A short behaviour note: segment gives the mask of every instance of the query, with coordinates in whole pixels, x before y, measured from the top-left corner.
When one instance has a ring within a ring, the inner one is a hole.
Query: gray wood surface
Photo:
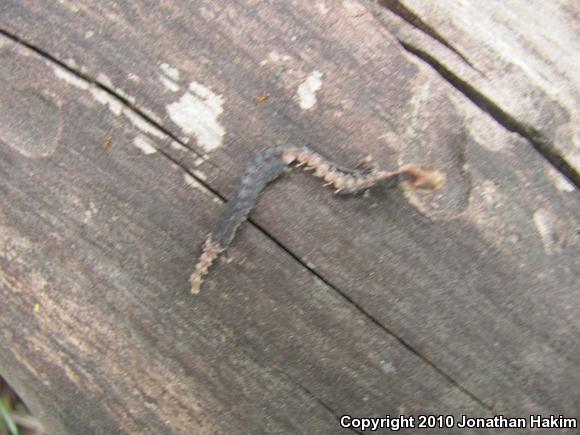
[[[580,143],[577,126],[580,120],[580,81],[576,73],[580,68],[580,2],[558,0],[554,2],[481,0],[472,1],[452,0],[442,2],[415,0],[377,0],[376,15],[407,49],[431,65],[502,126],[521,135],[549,161],[576,184],[580,184]],[[382,6],[393,13],[382,13]]]
[[[557,91],[543,87],[534,113],[525,97],[530,69],[498,66],[494,52],[474,42],[470,24],[478,15],[449,27],[438,9],[388,2],[325,1],[227,2],[58,2],[4,0],[0,6],[0,329],[0,374],[8,379],[52,433],[337,433],[339,415],[377,416],[420,413],[524,416],[541,413],[580,417],[580,322],[579,253],[580,201],[575,181],[577,86],[566,62],[553,68]],[[304,172],[293,173],[269,187],[224,258],[212,269],[200,296],[189,295],[188,277],[207,233],[211,230],[245,160],[258,150],[284,142],[305,144],[348,166],[370,154],[377,165],[391,169],[403,163],[429,164],[446,172],[447,184],[437,195],[377,189],[362,197],[337,197]],[[433,32],[421,31],[422,44],[406,37],[417,31],[417,21],[409,20],[410,9],[471,62],[449,75],[433,67],[432,58],[453,69]],[[522,125],[536,128],[545,144],[504,122],[456,81],[460,78],[482,93],[492,88],[494,104]],[[549,5],[564,15],[561,44],[577,44],[578,21],[568,5]],[[507,30],[493,41],[494,48],[515,43]],[[522,45],[525,55],[545,62],[533,45]],[[485,84],[470,79],[475,70],[487,76]],[[497,78],[508,70],[517,86]],[[482,21],[494,13],[482,9]]]

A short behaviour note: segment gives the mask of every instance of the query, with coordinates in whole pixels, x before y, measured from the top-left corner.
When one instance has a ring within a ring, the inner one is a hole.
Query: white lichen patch
[[[95,100],[104,105],[108,106],[109,109],[114,115],[119,116],[123,110],[123,106],[120,100],[104,90],[97,87],[93,86],[90,88],[90,92]]]
[[[121,88],[115,87],[111,79],[103,73],[99,73],[97,76],[97,83],[109,89],[114,90],[116,94],[133,104],[137,101],[123,90]]]
[[[551,165],[549,163],[545,163],[546,172],[553,185],[560,191],[565,192],[572,192],[575,190],[575,186],[565,177]]]
[[[140,107],[141,112],[147,117],[159,125],[160,125],[164,124],[160,117],[156,115],[156,113],[149,109],[145,107]]]
[[[152,154],[157,152],[157,150],[153,144],[149,141],[149,139],[142,135],[139,135],[134,138],[133,143],[137,148],[145,154],[148,155]]]
[[[166,76],[174,81],[178,81],[180,76],[180,74],[179,70],[173,67],[166,63],[160,63],[160,68],[165,75]]]
[[[169,91],[173,92],[177,92],[180,90],[180,86],[175,82],[169,78],[164,75],[160,75],[160,79],[162,83]]]
[[[183,178],[187,185],[188,185],[207,194],[210,194],[213,200],[221,204],[221,201],[217,198],[201,183],[197,180],[202,180],[204,181],[208,178],[205,174],[199,171],[193,170],[192,172],[193,176],[188,173],[184,173]],[[181,170],[181,168],[178,169]]]
[[[210,194],[206,187],[196,180],[196,178],[191,175],[187,173],[183,173],[183,178],[186,184],[189,186],[206,194]],[[210,195],[216,200],[221,204],[221,203],[214,195]]]
[[[103,105],[107,106],[110,111],[116,116],[123,115],[137,128],[143,132],[161,138],[166,138],[162,132],[140,115],[128,107],[117,97],[103,89],[89,82],[61,67],[57,66],[53,66],[53,70],[56,76],[71,85],[79,89],[87,91],[90,93],[94,100]],[[133,100],[125,96],[127,100],[131,101]],[[117,88],[115,91],[122,95]],[[142,109],[144,113],[147,113],[145,109]],[[151,118],[156,120],[152,115]]]
[[[116,94],[120,96],[134,105],[136,103],[136,99],[128,94],[123,90],[121,88],[115,87],[116,88],[112,88],[115,90]]]
[[[141,116],[127,108],[124,108],[123,115],[137,128],[143,132],[156,137],[161,138],[165,138],[165,135],[154,126]]]
[[[113,86],[112,82],[109,77],[102,73],[99,73],[97,76],[97,82],[101,84],[110,88],[113,88]]]
[[[204,173],[198,170],[192,170],[192,172],[197,178],[202,180],[205,181],[207,180],[207,175]]]
[[[561,242],[559,233],[557,229],[559,225],[557,217],[552,212],[545,208],[540,208],[533,213],[533,220],[543,244],[545,252],[549,254],[558,251],[560,247],[560,242]]]
[[[179,100],[166,106],[167,113],[172,121],[179,126],[185,135],[194,135],[197,139],[198,144],[207,152],[213,151],[222,145],[225,132],[225,128],[217,121],[223,110],[223,97],[213,92],[208,88],[197,82],[192,82],[189,86],[189,91],[182,95]]]
[[[194,161],[194,164],[196,167],[201,165],[207,160],[207,156],[203,156],[198,158]]]
[[[303,83],[299,86],[297,91],[297,95],[299,102],[300,107],[304,110],[308,110],[314,107],[317,101],[316,92],[321,89],[322,83],[322,78],[323,74],[316,70],[309,74],[309,75]]]
[[[176,141],[173,141],[170,143],[170,147],[174,150],[182,152],[189,153],[189,149],[180,143]]]
[[[162,83],[166,88],[172,92],[177,92],[180,90],[180,86],[177,82],[179,81],[180,75],[179,70],[173,67],[166,63],[161,63],[160,68],[163,74],[160,75],[160,79]]]
[[[79,89],[88,90],[90,86],[89,82],[79,77],[67,70],[57,65],[53,65],[53,70],[56,77]]]
[[[67,58],[64,62],[68,67],[75,69],[79,67],[79,66],[75,59],[71,58]]]

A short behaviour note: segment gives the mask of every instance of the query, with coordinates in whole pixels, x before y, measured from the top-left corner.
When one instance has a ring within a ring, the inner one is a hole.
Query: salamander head
[[[445,175],[440,171],[426,167],[412,166],[407,166],[400,170],[399,175],[401,181],[406,183],[411,189],[434,191],[439,189],[445,184]]]

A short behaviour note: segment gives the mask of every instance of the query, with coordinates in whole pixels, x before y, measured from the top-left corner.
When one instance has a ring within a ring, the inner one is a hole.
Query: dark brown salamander
[[[232,241],[240,224],[244,222],[255,203],[259,194],[267,184],[283,175],[292,164],[314,170],[314,175],[323,179],[327,185],[334,187],[335,193],[346,194],[354,194],[370,188],[381,182],[392,188],[402,182],[414,189],[436,190],[444,183],[444,177],[440,172],[416,166],[405,166],[393,172],[378,170],[354,170],[342,168],[313,151],[304,146],[280,145],[259,152],[251,159],[242,172],[232,196],[221,215],[215,229],[206,240],[202,254],[191,277],[192,293],[197,294],[209,268],[220,253],[224,251]]]

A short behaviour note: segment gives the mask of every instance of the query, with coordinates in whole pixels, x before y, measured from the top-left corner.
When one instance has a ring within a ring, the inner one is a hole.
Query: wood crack
[[[487,410],[491,411],[492,407],[476,396],[428,358],[374,317],[350,297],[341,289],[336,286],[328,279],[311,267],[301,258],[281,242],[272,234],[253,219],[249,219],[250,223],[305,269],[334,291],[381,330],[398,341],[401,345],[427,365],[454,387]],[[46,60],[66,70],[78,78],[99,88],[131,110],[156,129],[183,146],[187,146],[167,129],[148,116],[141,110],[113,89],[84,73],[72,68],[52,55],[4,29],[0,29],[0,34],[18,44],[25,47]],[[187,168],[180,161],[163,150],[157,149],[161,155],[167,158],[182,169],[216,197],[225,202],[225,197],[203,180],[198,177]],[[319,401],[326,409],[331,409],[311,393],[312,397]],[[307,391],[303,386],[297,384],[297,386]]]
[[[507,130],[516,133],[530,142],[537,151],[557,170],[570,180],[576,187],[580,188],[580,174],[560,153],[549,139],[540,131],[534,127],[521,122],[503,109],[490,98],[453,72],[432,55],[425,51],[405,41],[397,39],[405,50],[430,66],[444,79]]]
[[[0,28],[0,34],[18,44],[25,47],[40,56],[44,59],[71,73],[77,78],[84,81],[89,84],[95,86],[117,100],[127,108],[133,112],[152,127],[156,129],[176,142],[191,150],[196,156],[201,157],[203,153],[193,148],[181,140],[167,129],[153,119],[137,106],[129,101],[125,96],[121,95],[112,88],[92,77],[68,65],[42,49],[24,40],[18,36],[12,33]]]
[[[450,43],[433,28],[423,21],[422,19],[406,6],[398,0],[378,0],[378,4],[389,10],[418,30],[440,43],[454,53],[473,69],[481,73],[469,60],[465,55]]]
[[[341,416],[333,410],[331,406],[326,403],[311,391],[300,383],[292,378],[290,375],[280,368],[273,365],[268,368],[272,371],[278,373],[285,378],[294,385],[306,395],[310,397],[322,407],[335,417],[338,422]],[[354,433],[361,434],[363,433],[352,428],[348,428],[348,430]],[[248,358],[252,359],[257,365],[259,363],[245,352],[244,352]]]
[[[393,338],[414,355],[415,355],[452,385],[487,410],[493,411],[493,407],[482,400],[453,378],[428,358],[417,350],[410,344],[401,337],[396,334],[366,310],[358,303],[328,279],[310,266],[298,256],[288,249],[276,239],[265,229],[254,223],[266,235],[275,243],[289,255],[322,282],[337,293],[344,301],[350,304],[357,310],[366,317],[376,326],[381,330]]]

